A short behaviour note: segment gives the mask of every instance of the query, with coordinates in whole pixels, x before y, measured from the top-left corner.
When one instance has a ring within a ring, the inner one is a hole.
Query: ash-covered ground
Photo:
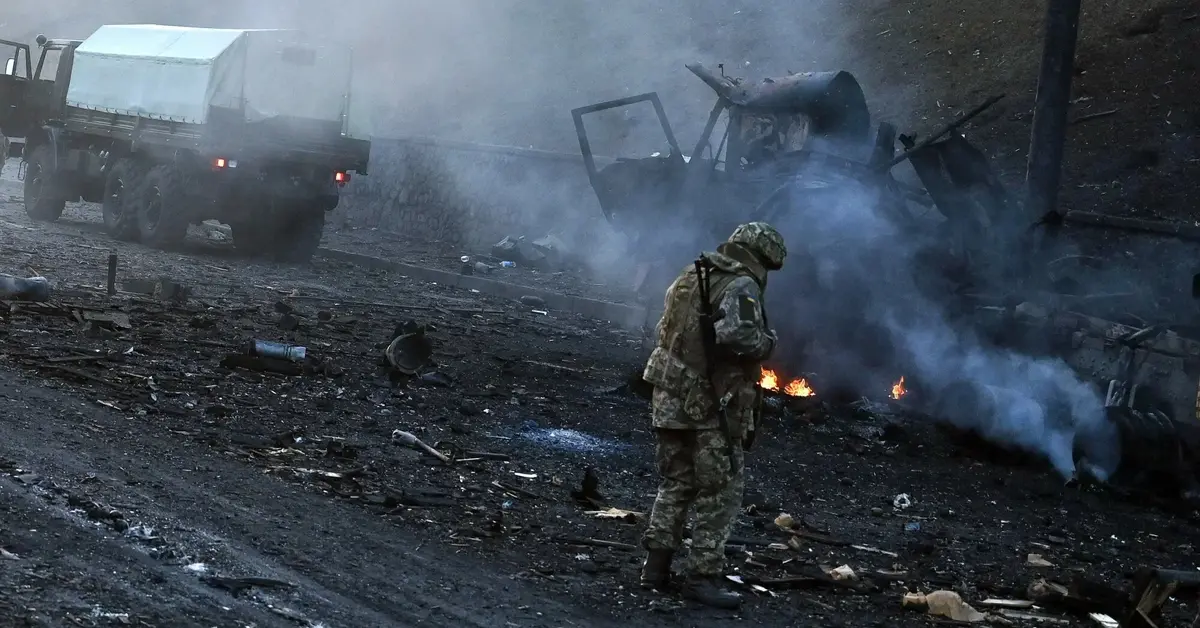
[[[6,510],[0,528],[0,617],[16,626],[319,626],[474,625],[484,626],[727,625],[926,626],[937,620],[900,607],[904,592],[952,590],[975,605],[987,598],[1024,598],[1031,583],[1088,581],[1128,590],[1131,572],[1144,565],[1186,568],[1200,538],[1192,514],[1103,487],[1069,488],[1045,465],[987,453],[880,399],[872,412],[807,403],[771,416],[750,459],[746,508],[735,529],[729,562],[745,583],[762,583],[739,614],[718,613],[638,590],[640,517],[652,504],[655,481],[646,402],[622,387],[643,357],[640,334],[524,305],[325,260],[301,267],[252,262],[199,237],[178,253],[116,243],[101,233],[97,207],[74,204],[57,225],[32,224],[20,209],[20,188],[10,181],[0,187],[0,270],[49,276],[57,290],[49,305],[0,307],[0,413],[0,490]],[[381,364],[381,352],[397,325],[411,320],[427,326],[435,345],[433,377],[397,382]],[[221,365],[255,338],[304,345],[313,361],[301,374],[286,375]],[[187,303],[166,303],[148,295],[104,292],[109,252],[119,255],[118,280],[169,278],[194,290]],[[405,430],[459,459],[448,465],[392,442],[393,430]],[[1168,619],[1189,621],[1196,611],[1188,598],[1168,602]],[[846,564],[858,580],[838,584],[822,574]],[[597,494],[578,498],[589,469],[599,481]],[[795,533],[784,533],[773,522],[783,512],[798,522]],[[1087,618],[1047,610],[1070,625],[1087,625]]]

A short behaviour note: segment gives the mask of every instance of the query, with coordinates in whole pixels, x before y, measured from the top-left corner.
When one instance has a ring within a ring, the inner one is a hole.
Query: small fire
[[[893,385],[891,391],[891,398],[897,400],[904,396],[908,392],[905,386],[905,379],[902,375],[898,382]]]
[[[782,392],[788,396],[799,397],[806,397],[814,395],[814,391],[805,378],[793,379],[783,387]],[[764,390],[776,392],[780,392],[780,379],[776,372],[770,369],[762,368],[759,386]]]
[[[759,385],[762,389],[772,391],[778,391],[779,387],[779,380],[777,375],[773,370],[762,368]]]
[[[797,397],[808,397],[814,395],[814,391],[805,378],[791,380],[783,390],[786,395]]]

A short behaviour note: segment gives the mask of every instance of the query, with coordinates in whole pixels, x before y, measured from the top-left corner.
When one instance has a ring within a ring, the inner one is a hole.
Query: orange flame
[[[761,375],[759,385],[762,389],[770,391],[779,391],[779,379],[776,373],[772,370],[764,368],[761,368]]]
[[[803,378],[799,379],[795,379],[788,383],[784,389],[784,393],[790,396],[799,397],[808,397],[814,395],[815,391],[808,383],[806,379]]]
[[[905,386],[905,379],[902,375],[898,382],[893,385],[891,391],[891,398],[897,400],[904,396],[908,392]]]
[[[799,397],[809,397],[816,393],[804,377],[797,379],[793,379],[782,388],[782,392],[788,396]],[[773,370],[765,368],[761,368],[761,374],[759,385],[764,390],[775,392],[781,392],[780,379],[777,373]]]

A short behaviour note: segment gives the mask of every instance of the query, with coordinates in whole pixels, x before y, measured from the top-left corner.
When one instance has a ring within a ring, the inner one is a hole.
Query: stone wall
[[[485,248],[507,235],[523,235],[534,238],[553,232],[569,242],[593,241],[608,228],[589,184],[580,156],[511,147],[483,145],[425,139],[375,139],[372,148],[370,175],[355,177],[346,188],[333,222],[364,228],[375,228],[405,235],[424,242],[439,242],[457,248]]]

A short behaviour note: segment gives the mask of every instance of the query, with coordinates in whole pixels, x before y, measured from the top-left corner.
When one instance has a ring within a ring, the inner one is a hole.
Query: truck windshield
[[[53,81],[56,77],[57,67],[62,53],[62,49],[45,49],[39,61],[38,66],[35,70],[36,77],[42,80]]]

